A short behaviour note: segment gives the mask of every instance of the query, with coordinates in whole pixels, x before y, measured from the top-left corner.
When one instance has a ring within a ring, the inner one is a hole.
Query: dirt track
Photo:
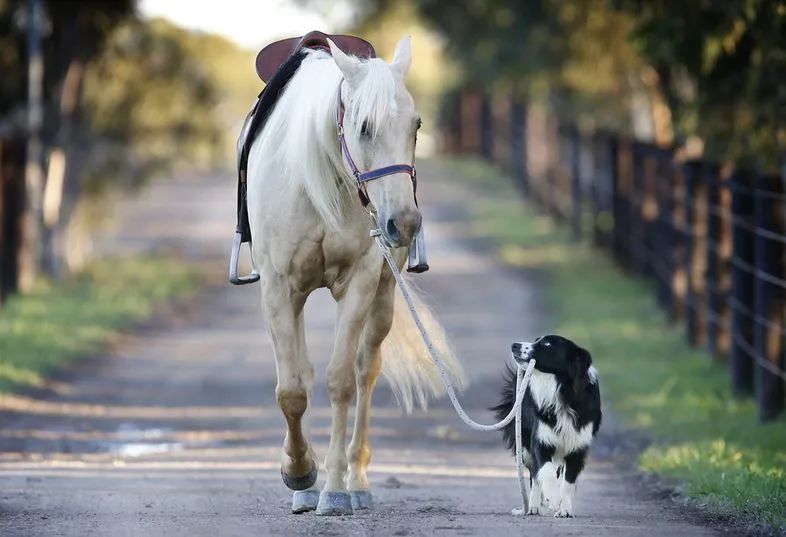
[[[507,513],[518,504],[513,462],[496,435],[467,430],[443,401],[428,412],[402,417],[384,383],[376,392],[372,437],[374,452],[370,472],[377,508],[371,512],[335,519],[289,514],[290,494],[280,481],[278,462],[284,427],[274,398],[275,372],[272,351],[264,335],[257,287],[234,288],[221,284],[232,227],[234,196],[230,177],[157,184],[139,200],[123,204],[120,231],[106,238],[104,249],[126,252],[175,248],[191,261],[214,269],[216,283],[185,311],[162,316],[142,330],[124,337],[110,352],[72,367],[46,393],[0,399],[0,536],[77,535],[430,535],[597,535],[601,536],[710,535],[715,533],[667,499],[658,499],[627,466],[618,464],[627,457],[618,437],[605,433],[579,483],[574,520],[541,517],[515,518]],[[547,331],[533,279],[505,269],[462,238],[462,200],[466,192],[452,184],[439,165],[426,163],[419,170],[432,271],[418,279],[447,329],[473,383],[463,399],[474,417],[491,420],[485,408],[495,402],[508,342]],[[326,452],[329,415],[323,376],[332,340],[333,302],[325,292],[312,296],[307,307],[308,342],[318,375],[313,406],[313,440],[321,457]],[[597,366],[603,376],[602,357],[596,357]]]

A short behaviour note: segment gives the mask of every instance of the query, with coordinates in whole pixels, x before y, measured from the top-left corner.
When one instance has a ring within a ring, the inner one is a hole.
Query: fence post
[[[511,160],[512,158],[514,176],[519,179],[521,191],[525,196],[528,192],[527,161],[526,114],[524,105],[516,98],[512,98],[511,103]]]
[[[686,314],[685,318],[687,338],[692,345],[696,345],[699,340],[699,321],[699,300],[696,286],[695,265],[696,258],[694,254],[696,241],[695,230],[696,214],[695,203],[700,163],[696,161],[688,161],[683,166],[684,188],[684,213],[685,217],[684,226],[684,267],[686,278]]]
[[[491,160],[493,156],[493,141],[491,96],[484,92],[481,95],[480,118],[481,156],[487,160]]]
[[[571,204],[571,225],[574,240],[580,240],[582,231],[582,195],[580,166],[581,136],[579,131],[576,125],[570,125],[569,130],[570,148],[570,182]]]
[[[631,238],[630,245],[634,270],[640,275],[646,273],[647,267],[647,262],[644,248],[646,240],[644,230],[644,224],[642,214],[642,210],[644,175],[644,168],[642,143],[634,140],[631,145],[632,153],[632,166],[629,198],[631,220],[630,225]]]
[[[675,223],[675,197],[676,183],[673,162],[673,156],[670,150],[658,148],[655,153],[656,161],[655,193],[658,206],[658,212],[655,227],[656,248],[662,253],[667,274],[660,287],[660,300],[672,320],[677,318],[678,314],[674,290],[677,245]]]
[[[735,171],[732,180],[732,233],[733,237],[732,256],[732,292],[731,297],[732,319],[731,327],[732,337],[730,364],[731,382],[734,393],[740,395],[753,393],[754,383],[751,351],[754,343],[754,328],[751,316],[754,300],[754,278],[751,270],[754,264],[754,237],[750,231],[754,209],[751,189],[754,183],[753,177],[740,171]]]
[[[608,150],[611,180],[613,191],[612,195],[613,203],[613,248],[615,257],[624,267],[629,267],[629,257],[628,244],[630,235],[629,218],[629,178],[620,165],[620,139],[615,135],[610,135],[608,139]]]
[[[784,382],[777,372],[783,370],[783,344],[782,298],[784,290],[778,282],[783,280],[782,256],[784,249],[781,240],[783,229],[782,220],[779,216],[784,208],[780,178],[776,176],[759,178],[758,187],[754,192],[754,218],[756,233],[754,244],[756,273],[755,282],[755,353],[762,362],[755,365],[758,409],[759,420],[763,422],[775,419],[783,409],[784,395]],[[768,233],[775,233],[779,236],[775,238],[767,237]],[[771,364],[769,369],[766,363]]]
[[[707,322],[706,326],[707,342],[707,350],[714,356],[719,356],[721,349],[720,337],[723,332],[723,323],[726,323],[724,292],[721,288],[721,251],[724,246],[722,238],[722,210],[721,186],[718,164],[708,163],[702,168],[707,190],[708,219],[707,226],[705,287],[707,294]]]
[[[26,154],[24,138],[18,138],[0,139],[0,199],[2,206],[0,213],[2,220],[0,227],[0,302],[18,290],[20,274],[20,258],[22,250],[22,237],[24,224],[26,183],[24,174]]]

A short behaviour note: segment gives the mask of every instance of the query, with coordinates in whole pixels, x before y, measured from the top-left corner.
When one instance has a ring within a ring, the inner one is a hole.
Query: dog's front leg
[[[575,494],[577,477],[582,470],[584,466],[588,450],[584,449],[572,453],[565,458],[565,470],[560,493],[560,504],[554,516],[559,518],[566,517],[574,517],[573,504],[573,499]]]
[[[531,488],[529,500],[529,509],[528,514],[533,515],[538,515],[544,510],[544,493],[549,492],[543,489],[543,477],[551,473],[555,473],[555,468],[552,460],[555,450],[552,446],[541,444],[535,439],[531,450],[532,456],[531,481]]]

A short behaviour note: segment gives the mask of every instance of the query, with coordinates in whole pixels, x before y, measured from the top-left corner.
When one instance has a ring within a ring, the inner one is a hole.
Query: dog
[[[593,367],[590,353],[564,337],[549,334],[537,339],[534,343],[512,343],[512,354],[516,362],[524,366],[534,358],[535,367],[522,403],[522,442],[524,463],[530,474],[529,515],[539,515],[547,508],[555,511],[554,517],[574,517],[573,502],[577,479],[584,467],[590,445],[597,434],[602,420],[601,401],[597,370]],[[516,372],[508,368],[500,403],[492,409],[500,421],[507,416],[515,404],[516,394]],[[515,424],[512,420],[502,431],[503,441],[515,454]]]

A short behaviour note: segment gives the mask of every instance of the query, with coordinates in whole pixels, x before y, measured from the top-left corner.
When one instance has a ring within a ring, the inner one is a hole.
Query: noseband
[[[364,186],[367,182],[381,178],[390,175],[401,173],[405,173],[409,175],[413,184],[413,192],[416,193],[417,187],[417,176],[415,166],[407,164],[395,164],[362,172],[358,168],[350,152],[345,139],[343,124],[345,109],[341,96],[342,80],[337,91],[336,122],[339,141],[343,155],[351,170],[357,182],[358,194],[361,201],[364,207],[369,206],[370,200]]]

